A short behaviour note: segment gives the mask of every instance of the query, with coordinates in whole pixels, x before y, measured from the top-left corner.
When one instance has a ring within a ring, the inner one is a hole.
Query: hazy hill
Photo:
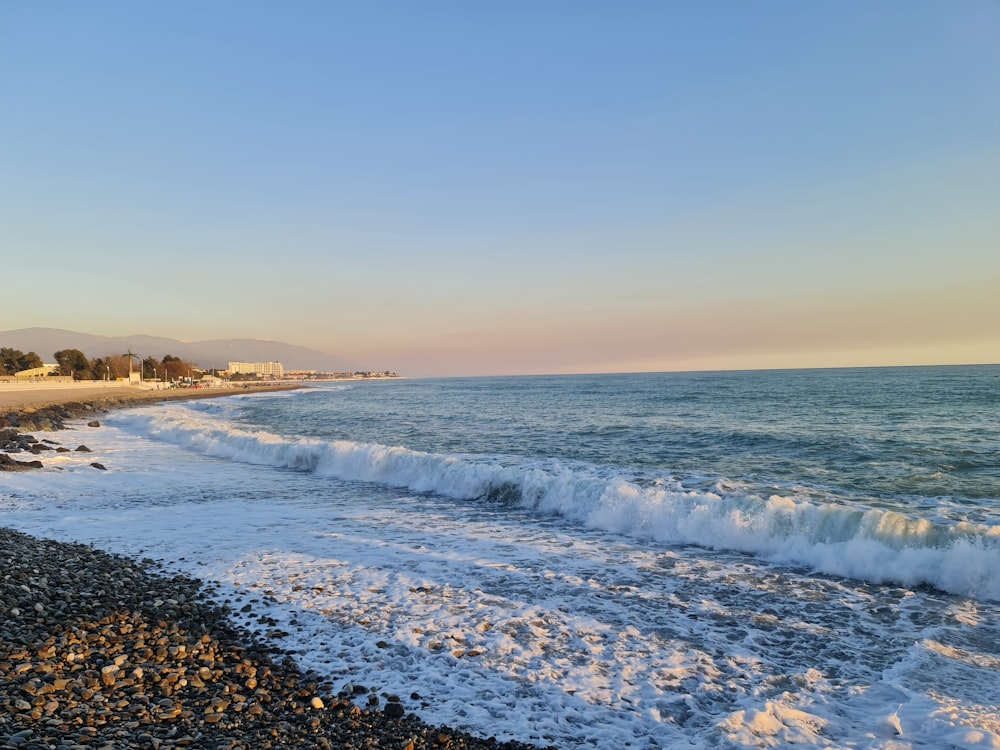
[[[0,347],[10,347],[24,352],[35,351],[45,362],[51,362],[55,351],[66,349],[79,349],[89,358],[123,354],[130,349],[141,358],[151,356],[158,360],[169,354],[191,362],[202,368],[225,369],[230,361],[279,361],[288,369],[306,369],[329,372],[352,371],[360,368],[342,358],[304,347],[279,342],[254,339],[227,339],[187,342],[173,339],[139,334],[120,337],[108,337],[60,329],[36,327],[0,332]]]

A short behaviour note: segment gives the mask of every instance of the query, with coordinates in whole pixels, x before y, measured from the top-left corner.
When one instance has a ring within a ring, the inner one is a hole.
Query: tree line
[[[190,377],[197,369],[196,365],[169,354],[158,360],[149,356],[137,363],[138,358],[127,354],[90,358],[78,349],[64,349],[54,353],[53,357],[58,366],[58,375],[71,376],[76,380],[111,380],[128,377],[130,372],[142,372],[142,379],[178,380]],[[13,375],[18,372],[43,366],[44,362],[36,352],[25,352],[7,347],[0,347],[0,375]]]

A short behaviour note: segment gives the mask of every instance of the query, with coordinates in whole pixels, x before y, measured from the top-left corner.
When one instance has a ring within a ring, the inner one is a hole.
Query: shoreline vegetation
[[[428,750],[530,750],[531,745],[479,737],[445,726],[434,727],[404,709],[404,700],[372,686],[333,683],[318,673],[299,671],[291,655],[254,632],[233,624],[228,600],[220,599],[212,583],[173,573],[160,561],[113,555],[86,545],[42,539],[4,527],[0,520],[0,750],[92,750],[199,748],[246,750],[286,748]],[[10,437],[66,429],[67,422],[146,402],[234,395],[233,389],[140,391],[81,397],[81,392],[39,390],[13,401],[0,391],[0,428]],[[431,701],[416,684],[406,703]],[[287,390],[295,385],[264,386],[269,390]]]

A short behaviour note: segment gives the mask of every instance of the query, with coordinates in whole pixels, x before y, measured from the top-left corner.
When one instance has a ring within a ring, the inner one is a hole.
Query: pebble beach
[[[2,527],[0,520],[0,748],[26,750],[165,748],[449,748],[521,750],[529,745],[476,737],[442,726],[433,726],[404,710],[399,696],[385,693],[376,685],[327,682],[322,674],[300,671],[290,654],[235,623],[228,602],[216,596],[212,584],[175,573],[152,559],[130,559],[86,546],[41,539]],[[228,392],[139,392],[96,398],[74,391],[0,400],[0,425],[10,443],[45,447],[10,457],[17,463],[56,448],[59,440],[24,439],[26,434],[42,429],[50,439],[67,420],[96,417],[101,411],[146,400],[224,395]],[[421,700],[420,685],[406,699]]]

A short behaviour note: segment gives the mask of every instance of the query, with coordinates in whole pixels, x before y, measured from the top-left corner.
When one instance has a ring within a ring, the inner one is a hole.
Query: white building
[[[15,379],[20,380],[33,380],[46,377],[54,374],[58,374],[60,366],[57,362],[53,364],[44,364],[40,367],[19,371],[14,374]]]
[[[228,370],[230,374],[240,374],[255,375],[261,377],[271,377],[279,379],[284,378],[284,368],[281,362],[229,362],[229,366]]]

